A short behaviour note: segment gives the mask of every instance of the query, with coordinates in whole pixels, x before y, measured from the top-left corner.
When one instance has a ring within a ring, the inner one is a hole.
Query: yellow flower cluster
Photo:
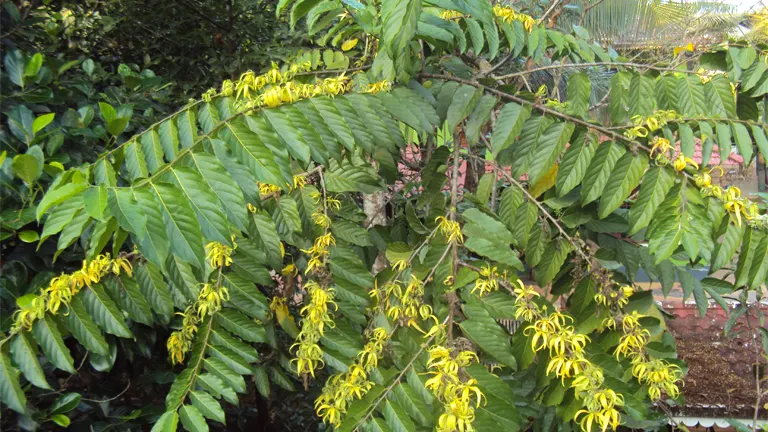
[[[368,333],[368,341],[363,349],[358,355],[355,363],[349,367],[348,371],[331,376],[326,383],[321,394],[315,401],[316,414],[322,419],[324,423],[331,424],[337,427],[341,424],[341,416],[346,413],[350,403],[356,399],[361,399],[375,384],[368,380],[368,374],[378,366],[378,362],[382,355],[384,346],[389,338],[388,332],[382,328],[377,328]]]
[[[387,92],[387,91],[391,90],[392,86],[392,81],[383,80],[378,82],[368,84],[367,88],[364,93],[374,94],[383,91]]]
[[[280,186],[261,182],[257,182],[257,186],[259,191],[260,198],[263,199],[270,197],[273,197],[280,193],[282,189]],[[305,174],[293,175],[293,184],[286,184],[289,190],[302,189],[307,183],[307,178]]]
[[[331,233],[327,233],[316,238],[312,247],[308,249],[301,249],[302,252],[310,255],[305,273],[309,273],[316,269],[321,268],[325,266],[326,259],[329,253],[329,247],[336,244],[335,238],[333,237]]]
[[[234,240],[235,236],[232,236],[232,242],[233,246],[228,246],[218,242],[209,242],[206,246],[207,253],[206,257],[213,268],[227,267],[232,264],[232,260],[231,256],[233,252],[237,247],[237,244]]]
[[[679,115],[673,110],[657,110],[650,116],[645,117],[638,115],[632,117],[633,127],[626,131],[623,135],[633,139],[637,137],[647,137],[649,133],[658,130],[669,122],[678,119]]]
[[[464,17],[464,16],[465,15],[458,11],[452,10],[444,10],[439,15],[441,19],[446,20],[457,20]]]
[[[472,425],[475,417],[474,409],[480,406],[484,397],[483,393],[477,386],[477,381],[469,376],[463,369],[473,362],[479,362],[477,355],[471,351],[461,351],[437,345],[432,347],[428,350],[429,358],[427,365],[431,376],[424,385],[444,404],[444,411],[438,419],[437,432],[471,432],[475,430]]]
[[[458,222],[449,219],[444,216],[438,216],[435,220],[438,224],[438,229],[441,234],[446,237],[449,243],[455,243],[459,244],[463,243],[464,239],[461,227]]]
[[[699,171],[699,166],[696,162],[689,158],[684,156],[681,152],[672,164],[675,171],[680,172],[684,170],[689,164]]]
[[[520,287],[513,290],[517,296],[515,302],[517,307],[516,318],[532,322],[523,332],[527,335],[532,335],[532,347],[534,351],[548,350],[550,359],[546,371],[548,375],[552,373],[564,383],[566,378],[573,378],[571,386],[575,391],[576,398],[583,401],[585,409],[580,410],[576,415],[576,419],[580,424],[583,431],[588,432],[592,430],[592,425],[597,424],[603,432],[609,428],[616,429],[620,423],[620,414],[617,408],[623,406],[623,396],[603,386],[604,379],[602,369],[585,358],[585,348],[589,338],[585,335],[577,333],[571,324],[574,318],[557,312],[545,316],[546,310],[539,307],[532,300],[540,295],[531,287],[526,287],[520,282]]]
[[[494,15],[502,21],[510,24],[514,21],[520,21],[523,25],[526,31],[530,33],[535,22],[534,18],[528,15],[516,12],[512,8],[503,6],[500,4],[496,4],[493,8]]]
[[[81,269],[69,274],[62,274],[52,279],[47,288],[41,289],[40,293],[23,307],[14,313],[11,333],[16,333],[23,329],[30,329],[36,320],[42,319],[46,311],[56,315],[62,306],[67,307],[74,296],[84,287],[89,287],[93,284],[99,283],[102,278],[110,272],[118,276],[122,271],[132,276],[132,265],[125,257],[111,258],[108,252],[107,254],[99,255],[89,262],[84,260]]]
[[[291,350],[296,349],[296,358],[292,359],[291,363],[296,362],[297,374],[302,375],[308,373],[313,377],[315,370],[323,367],[322,351],[318,344],[320,338],[324,335],[326,327],[334,327],[334,322],[329,310],[329,304],[338,310],[338,307],[334,300],[335,294],[332,288],[323,287],[315,281],[310,280],[305,283],[304,287],[309,298],[309,304],[301,309],[300,313],[302,317],[301,330],[297,338],[297,342],[291,346]]]
[[[245,72],[234,82],[226,79],[222,84],[220,94],[227,96],[235,96],[237,105],[242,109],[249,109],[262,106],[277,107],[284,103],[290,103],[303,99],[324,95],[333,96],[343,93],[348,90],[349,78],[342,75],[319,80],[315,83],[299,83],[292,81],[296,74],[311,70],[311,62],[304,62],[291,64],[287,71],[281,71],[274,62],[272,68],[262,75],[257,75],[252,71]],[[209,99],[216,93],[206,92],[204,100]]]
[[[747,220],[750,225],[758,227],[768,225],[768,221],[761,217],[758,205],[747,198],[741,196],[741,190],[735,186],[731,186],[725,189],[704,182],[711,179],[700,177],[696,179],[696,184],[701,186],[701,191],[704,196],[714,196],[723,202],[725,210],[735,218],[740,227],[742,223],[742,216]]]
[[[422,281],[411,274],[409,282],[404,289],[401,281],[397,280],[390,281],[380,289],[376,280],[374,288],[368,293],[376,302],[376,308],[381,311],[385,312],[387,317],[393,320],[414,328],[424,333],[418,323],[419,319],[426,321],[433,320],[437,326],[437,318],[433,315],[433,310],[431,306],[423,303],[424,289],[424,285]]]
[[[267,196],[270,196],[281,191],[281,187],[276,185],[261,182],[257,182],[260,198],[263,199]]]
[[[220,286],[214,284],[206,283],[202,287],[195,302],[186,308],[185,312],[177,314],[183,317],[181,329],[173,332],[169,337],[166,344],[171,360],[172,364],[179,364],[183,362],[186,354],[192,347],[192,343],[194,336],[198,330],[198,324],[208,316],[211,316],[221,310],[222,303],[229,300],[229,294],[226,287]]]
[[[474,286],[471,292],[474,293],[478,291],[481,296],[485,295],[491,292],[499,290],[499,280],[507,280],[507,270],[500,274],[496,266],[491,267],[488,263],[480,269],[478,279],[475,280]]]
[[[606,285],[602,291],[595,294],[594,299],[596,303],[609,307],[622,308],[628,304],[630,298],[634,293],[634,288],[628,285],[624,285],[615,290],[612,285]]]
[[[639,319],[644,316],[633,312],[633,314],[624,316],[622,323],[622,336],[615,352],[617,359],[624,356],[630,359],[632,364],[632,374],[642,384],[648,385],[648,394],[652,401],[660,400],[662,390],[670,397],[675,398],[680,394],[677,382],[682,379],[682,372],[679,367],[661,359],[653,359],[649,357],[645,350],[650,338],[650,332],[640,326]]]
[[[341,207],[341,201],[335,197],[328,196],[325,200],[324,205],[319,205],[311,215],[311,217],[314,223],[326,230],[331,226],[331,220],[326,212],[326,208],[331,208],[338,211]],[[321,192],[316,192],[311,195],[316,204],[319,204],[323,198]]]

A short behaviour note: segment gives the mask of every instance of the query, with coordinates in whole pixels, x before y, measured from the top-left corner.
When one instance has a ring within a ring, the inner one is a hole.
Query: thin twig
[[[588,12],[592,9],[597,6],[605,0],[598,0],[583,9],[578,25],[582,26]]]
[[[537,23],[539,24],[543,22],[546,18],[555,8],[561,1],[562,0],[555,0],[551,6],[549,8],[539,19]]]
[[[574,68],[580,68],[604,66],[617,68],[620,67],[629,67],[664,72],[676,72],[680,73],[698,75],[698,73],[694,71],[683,70],[667,67],[659,67],[640,63],[622,62],[591,62],[587,63],[581,63],[555,64],[547,65],[518,72],[492,77],[495,79],[502,80],[527,75],[534,72],[557,69]]]
[[[116,399],[122,395],[130,388],[131,384],[130,380],[127,385],[124,390],[123,390],[115,396],[114,397],[102,400],[82,399],[80,400],[84,401],[96,403],[100,403],[109,402]]]

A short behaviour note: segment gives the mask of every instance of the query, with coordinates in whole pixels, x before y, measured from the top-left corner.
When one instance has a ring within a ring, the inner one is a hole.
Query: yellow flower
[[[232,264],[232,260],[231,256],[233,252],[234,248],[218,242],[209,242],[206,246],[207,252],[206,259],[209,260],[211,267],[218,268],[224,266],[228,267]]]
[[[445,10],[440,13],[440,18],[446,20],[457,20],[463,17],[463,13],[453,10]]]
[[[657,153],[663,154],[667,153],[671,148],[671,144],[669,140],[665,138],[656,136],[651,142],[652,146],[650,156],[653,157],[654,152],[659,152]]]
[[[301,189],[305,186],[307,182],[307,178],[306,175],[297,175],[293,176],[293,189]]]
[[[274,185],[260,182],[256,182],[258,187],[260,196],[262,199],[269,195],[270,196],[275,194],[281,191],[281,187]]]
[[[689,164],[693,166],[697,171],[699,168],[698,164],[690,158],[686,157],[682,154],[679,154],[677,158],[674,160],[673,165],[674,169],[679,172],[683,171]]]
[[[450,220],[443,216],[438,216],[435,220],[438,224],[438,228],[441,234],[446,237],[449,243],[455,242],[459,244],[463,243],[464,240],[462,231],[460,226],[458,222]]]
[[[399,259],[392,262],[392,269],[396,272],[400,272],[404,270],[404,269],[408,267],[408,261],[403,259]]]
[[[356,46],[358,42],[358,38],[351,38],[353,39],[349,39],[342,44],[341,47],[342,51],[348,51],[352,49]]]
[[[385,80],[373,83],[369,83],[364,93],[369,93],[373,94],[377,93],[381,91],[389,91],[393,84],[389,81]]]

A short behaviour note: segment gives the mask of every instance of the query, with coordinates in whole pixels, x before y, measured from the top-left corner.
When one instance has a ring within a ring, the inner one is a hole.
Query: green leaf
[[[122,229],[129,232],[139,235],[143,233],[148,221],[145,216],[133,195],[132,190],[127,188],[114,188],[109,190],[108,206],[112,215],[113,215]]]
[[[70,412],[76,408],[79,404],[81,400],[81,395],[78,393],[71,392],[73,393],[66,393],[58,397],[54,402],[49,408],[49,414],[52,415],[61,414],[65,414]]]
[[[54,120],[55,114],[53,113],[48,113],[37,117],[34,121],[32,126],[33,134],[38,134],[36,133],[42,130],[49,124]]]
[[[717,141],[719,149],[720,157],[721,161],[727,160],[731,153],[732,149],[732,142],[731,127],[726,123],[716,123],[716,129]]]
[[[768,138],[767,140],[763,129],[758,126],[754,125],[750,128],[752,129],[752,134],[759,150],[759,151],[763,156],[763,158],[768,159]]]
[[[284,177],[280,168],[275,162],[275,156],[259,137],[259,136],[250,130],[247,125],[240,121],[226,123],[224,129],[218,133],[227,144],[232,151],[235,157],[246,166],[258,181],[269,184],[281,186],[285,185],[288,180]]]
[[[749,274],[751,266],[755,257],[756,248],[765,234],[761,231],[748,226],[745,230],[743,238],[741,242],[741,248],[739,253],[736,271],[734,275],[735,279],[735,286],[739,287],[747,285],[749,280]]]
[[[498,100],[495,96],[489,95],[484,95],[480,100],[471,113],[466,123],[465,133],[468,142],[470,146],[475,146],[478,142],[482,126],[486,124],[490,118],[491,112],[498,102]]]
[[[40,244],[52,235],[58,234],[61,230],[71,222],[77,211],[81,209],[83,205],[83,201],[81,196],[77,196],[63,202],[59,205],[47,216],[41,237]]]
[[[226,424],[225,414],[218,401],[217,401],[209,394],[203,391],[198,390],[196,391],[191,391],[188,395],[193,406],[197,408],[202,415],[209,419],[217,421],[223,424]]]
[[[677,98],[678,112],[687,117],[696,117],[703,116],[706,112],[706,101],[704,93],[704,88],[698,75],[687,75],[677,79]]]
[[[734,95],[732,91],[730,81],[723,75],[714,75],[711,80],[704,85],[706,102],[709,114],[713,118],[736,118],[736,103]]]
[[[393,432],[415,432],[416,429],[415,425],[404,408],[397,402],[389,399],[386,399],[383,404],[383,414],[387,424],[391,427]]]
[[[566,151],[561,162],[558,170],[556,184],[557,194],[560,198],[565,195],[582,182],[591,161],[595,153],[598,144],[596,134],[589,132],[581,132]]]
[[[182,424],[187,431],[194,432],[206,432],[210,430],[203,416],[195,406],[191,405],[183,405],[179,410],[179,415]]]
[[[753,142],[745,125],[740,123],[732,123],[733,136],[739,153],[744,159],[747,164],[751,161],[753,154]]]
[[[218,112],[213,104],[209,103],[203,103],[200,108],[199,112],[199,116],[198,120],[205,134],[210,134],[221,120]]]
[[[615,124],[623,123],[628,120],[629,90],[632,74],[629,72],[622,71],[614,74],[611,80],[611,86],[609,102],[609,110],[612,122]],[[660,99],[660,105],[662,102]]]
[[[640,190],[637,199],[630,209],[629,214],[629,234],[632,235],[649,224],[659,206],[664,200],[668,192],[674,183],[675,177],[671,171],[663,167],[653,167],[644,174],[641,180]]]
[[[355,166],[345,160],[341,165],[331,162],[330,169],[325,174],[325,181],[328,191],[337,193],[346,192],[360,192],[370,194],[378,191],[382,189],[381,181],[375,170],[369,166]]]
[[[342,220],[338,220],[333,223],[331,227],[332,232],[337,238],[359,246],[372,246],[367,230],[355,223]]]
[[[198,136],[198,132],[196,124],[196,115],[193,107],[182,111],[176,118],[176,123],[178,130],[180,143],[183,148],[189,148],[193,146]]]
[[[280,251],[281,244],[275,224],[272,218],[268,215],[262,212],[258,212],[251,215],[256,229],[257,239],[261,242],[263,246],[262,250],[266,250],[268,262],[273,269],[278,270],[282,268],[282,259]]]
[[[91,318],[81,301],[83,294],[79,294],[72,299],[69,305],[69,313],[66,317],[66,322],[74,337],[84,346],[89,350],[101,355],[109,355],[109,346],[99,328]]]
[[[234,390],[228,386],[218,377],[209,373],[205,373],[198,376],[196,382],[201,388],[210,393],[216,398],[218,399],[222,398],[234,405],[238,405],[238,399]]]
[[[199,152],[201,153],[191,153],[189,156],[190,165],[197,169],[201,176],[204,182],[206,182],[210,189],[216,196],[226,212],[229,220],[242,231],[247,231],[248,222],[248,218],[245,201],[242,191],[237,185],[220,161],[211,154]]]
[[[578,72],[567,77],[567,96],[568,110],[569,114],[580,116],[585,116],[589,107],[589,102],[591,91],[591,82],[589,76],[582,72]]]
[[[712,256],[712,260],[710,268],[710,274],[720,269],[731,261],[731,259],[735,253],[737,248],[740,244],[745,230],[745,224],[739,226],[731,221],[729,221],[724,237],[721,241],[716,241],[716,246]]]
[[[529,171],[528,169],[529,181],[532,184],[536,184],[541,177],[548,172],[560,155],[569,141],[575,127],[573,123],[563,122],[556,122],[549,126],[542,134],[529,154],[528,159]]]
[[[470,115],[475,106],[479,101],[483,94],[483,90],[467,85],[461,85],[456,91],[447,112],[446,117],[447,127],[449,131],[453,131],[459,123]]]
[[[681,148],[681,152],[687,157],[693,157],[694,150],[695,144],[694,139],[693,132],[689,124],[683,123],[678,124],[678,130],[680,137]]]
[[[69,350],[65,345],[57,325],[52,316],[47,315],[35,322],[32,329],[32,333],[35,339],[39,344],[49,361],[56,367],[62,370],[73,374],[75,373],[74,362],[70,354]]]
[[[5,55],[4,64],[5,68],[5,72],[11,81],[18,86],[24,88],[24,71],[26,63],[23,53],[17,49],[13,49]],[[23,412],[23,410],[19,412]]]
[[[768,275],[768,236],[764,235],[760,243],[756,246],[755,255],[750,268],[749,275],[749,289],[755,289],[764,284]]]
[[[37,387],[50,390],[51,388],[46,379],[45,374],[37,359],[39,351],[36,343],[28,332],[22,331],[12,338],[10,346],[10,353],[14,362],[23,373],[26,379],[31,383]]]
[[[85,205],[85,209],[89,216],[100,221],[104,219],[104,213],[107,207],[108,199],[107,189],[103,186],[99,186],[86,189],[83,195],[83,200]]]
[[[422,426],[430,426],[432,421],[429,408],[420,395],[411,386],[401,383],[394,387],[393,392],[395,400],[400,404],[412,419]]]
[[[164,273],[172,289],[172,294],[174,290],[179,293],[188,301],[187,304],[191,303],[197,300],[200,290],[198,278],[189,264],[179,259],[175,256],[171,255],[166,259],[165,267],[166,271]]]
[[[88,186],[84,183],[70,183],[47,191],[43,198],[37,206],[35,212],[37,221],[40,221],[41,216],[49,209],[55,205],[71,198],[85,189]]]
[[[612,142],[604,142],[597,146],[594,157],[587,170],[581,189],[581,195],[582,205],[586,205],[601,196],[606,185],[609,177],[617,162],[626,152],[622,145]]]
[[[204,361],[204,365],[205,369],[217,376],[225,383],[239,393],[245,393],[245,383],[242,377],[233,371],[222,361],[216,358],[206,358]]]
[[[470,317],[459,324],[464,334],[474,343],[500,363],[513,369],[517,366],[516,361],[512,353],[508,332],[500,327],[482,306],[476,304],[468,303],[464,307],[465,313]]]
[[[143,149],[139,143],[134,140],[127,143],[124,147],[125,167],[132,181],[142,178],[145,178],[149,176],[149,172],[146,161]]]
[[[256,343],[259,342],[266,342],[266,334],[264,328],[242,314],[234,310],[228,309],[224,309],[214,316],[216,323],[220,325],[232,333],[247,341]]]
[[[75,215],[71,223],[65,226],[60,235],[58,240],[57,247],[59,253],[71,245],[76,240],[80,237],[84,230],[90,219],[84,210],[79,210]]]
[[[648,116],[652,114],[655,108],[655,97],[653,80],[647,76],[641,75],[634,75],[631,79],[629,90],[629,116],[632,117],[636,115],[644,116]]]
[[[515,103],[507,103],[501,110],[492,133],[491,140],[492,155],[496,156],[501,151],[510,146],[521,132],[525,123],[531,117],[531,107],[528,105],[519,105]]]
[[[522,189],[513,185],[507,188],[502,192],[500,201],[498,214],[500,219],[510,231],[515,231],[515,219],[518,208],[523,204],[523,194]]]
[[[26,398],[19,382],[19,371],[13,367],[9,358],[4,352],[0,352],[0,400],[13,410],[21,414],[26,414]]]
[[[256,385],[257,389],[262,396],[266,398],[270,398],[270,386],[268,376],[266,371],[263,367],[259,366],[253,368],[254,378],[253,378]]]
[[[106,279],[106,284],[115,300],[116,298],[122,309],[126,311],[131,319],[149,326],[153,325],[152,313],[151,308],[147,300],[141,293],[141,289],[134,279],[124,274],[118,277]]]
[[[179,417],[176,411],[165,412],[157,421],[153,426],[150,432],[176,432],[178,423]]]
[[[162,268],[164,267],[166,258],[168,257],[170,245],[166,231],[166,225],[160,205],[159,201],[150,189],[143,188],[134,188],[133,194],[140,210],[146,218],[146,223],[145,230],[141,233],[134,234],[138,240],[140,252],[152,263]]]
[[[14,175],[25,182],[29,186],[33,185],[43,172],[43,165],[36,157],[31,154],[18,154],[13,159],[11,165],[11,169]]]
[[[623,204],[624,201],[638,185],[649,164],[649,160],[647,156],[642,153],[635,155],[630,152],[624,154],[617,162],[608,179],[600,200],[598,214],[599,218],[603,219]]]
[[[181,196],[186,198],[197,215],[197,219],[203,234],[206,240],[215,241],[226,245],[231,244],[229,228],[226,216],[218,204],[218,200],[209,186],[196,171],[188,167],[172,168],[165,178],[177,186],[182,193]]]
[[[160,124],[158,128],[160,141],[165,157],[165,159],[170,161],[175,159],[179,150],[179,145],[178,132],[175,124],[172,119],[169,119]]]
[[[160,270],[157,266],[151,263],[146,263],[144,266],[138,266],[135,270],[135,278],[139,285],[142,294],[148,301],[154,311],[159,315],[165,318],[166,323],[172,317],[174,306],[171,294]]]
[[[154,173],[164,164],[163,157],[163,148],[159,134],[156,130],[153,129],[145,132],[141,137],[141,141],[142,151],[145,157],[147,168],[150,173]]]
[[[536,282],[541,286],[545,286],[552,281],[563,266],[568,255],[571,251],[573,246],[561,239],[557,239],[550,242],[546,247],[539,263],[536,267]]]
[[[126,325],[122,312],[115,303],[108,295],[102,286],[98,284],[94,284],[89,289],[84,291],[82,300],[85,308],[97,324],[107,332],[116,336],[126,338],[133,338],[133,335]]]
[[[160,204],[166,225],[171,251],[185,261],[201,269],[205,267],[204,260],[205,256],[202,233],[193,209],[187,201],[182,198],[179,189],[167,183],[152,183],[151,186]]]
[[[32,243],[39,240],[39,234],[35,231],[30,230],[26,230],[24,231],[18,232],[18,235],[19,239],[25,243]]]
[[[51,421],[62,427],[66,428],[71,424],[71,420],[66,416],[62,414],[57,414],[50,417]]]

